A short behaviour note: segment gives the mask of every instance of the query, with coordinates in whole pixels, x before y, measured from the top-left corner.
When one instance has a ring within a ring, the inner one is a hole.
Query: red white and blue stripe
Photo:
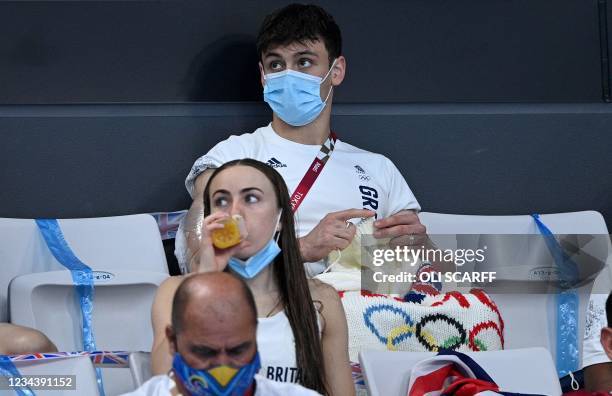
[[[407,396],[489,396],[493,395],[536,396],[531,394],[504,392],[481,366],[468,356],[462,353],[453,351],[443,351],[431,358],[417,363],[412,369],[408,392]]]

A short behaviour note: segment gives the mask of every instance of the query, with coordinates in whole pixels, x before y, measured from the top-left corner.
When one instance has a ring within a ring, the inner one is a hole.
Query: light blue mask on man
[[[281,251],[281,250],[278,244],[278,239],[280,236],[280,231],[275,239],[272,234],[272,236],[267,244],[259,251],[245,261],[234,257],[231,257],[228,262],[229,267],[235,272],[243,278],[248,279],[252,279],[271,263]],[[280,220],[282,209],[278,216],[278,217],[274,231],[275,233]]]
[[[264,91],[264,101],[268,103],[271,108],[283,121],[292,126],[302,126],[308,124],[317,118],[324,108],[331,93],[333,86],[330,89],[324,101],[321,100],[320,91],[320,85],[328,78],[337,60],[334,60],[328,72],[323,78],[300,72],[288,69],[281,72],[265,74],[264,78],[265,80]]]

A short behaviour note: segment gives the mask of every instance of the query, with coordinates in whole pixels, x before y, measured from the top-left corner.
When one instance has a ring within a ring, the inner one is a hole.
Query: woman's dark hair
[[[210,186],[213,179],[225,169],[235,166],[248,166],[256,169],[265,175],[273,186],[279,207],[282,211],[280,220],[281,228],[279,242],[282,253],[274,259],[273,270],[280,293],[285,312],[291,325],[295,342],[296,359],[302,385],[323,394],[327,394],[322,347],[319,332],[317,318],[295,232],[294,217],[290,202],[288,189],[281,175],[271,167],[261,162],[251,159],[242,159],[228,162],[216,169],[211,175],[205,188],[203,196],[204,204],[204,216],[208,216],[210,212]]]
[[[607,321],[608,327],[612,327],[612,292],[611,292],[608,297],[606,301],[606,311]]]
[[[322,40],[328,53],[330,66],[334,59],[341,55],[342,47],[341,32],[333,17],[322,8],[316,5],[290,4],[265,17],[257,37],[257,50],[259,58],[272,46],[279,45],[288,45],[296,42],[302,44],[306,41],[317,41]]]

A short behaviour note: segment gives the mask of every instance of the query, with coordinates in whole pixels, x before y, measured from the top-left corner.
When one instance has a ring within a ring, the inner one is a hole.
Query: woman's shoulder
[[[179,275],[177,276],[170,276],[163,281],[159,286],[156,295],[156,300],[162,299],[173,298],[174,294],[185,277],[184,275]]]
[[[162,288],[162,287],[166,289],[177,288],[184,279],[185,279],[186,275],[173,275],[175,276],[170,276],[167,278],[161,283],[159,287]]]
[[[330,285],[321,281],[317,279],[309,279],[308,282],[310,291],[313,301],[319,300],[324,302],[327,301],[339,301],[339,296],[337,290]]]
[[[169,324],[172,310],[172,302],[177,289],[184,278],[184,276],[170,276],[161,283],[156,292],[152,306],[151,316],[154,329],[156,333],[162,334],[167,324]]]
[[[318,280],[310,279],[309,284],[312,299],[318,312],[324,316],[339,314],[343,314],[342,304],[337,290],[328,284],[325,283]]]
[[[318,280],[311,279],[309,282],[311,292],[311,296],[321,320],[320,325],[323,334],[327,334],[328,324],[336,328],[335,324],[340,320],[345,321],[345,315],[341,300],[337,290],[333,287],[325,283]]]

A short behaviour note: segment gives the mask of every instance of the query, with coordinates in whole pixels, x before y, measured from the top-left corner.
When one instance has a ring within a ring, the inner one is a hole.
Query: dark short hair
[[[607,325],[608,327],[612,327],[612,292],[611,292],[608,297],[606,303],[606,307]]]
[[[342,49],[342,41],[340,29],[332,16],[322,8],[316,5],[290,4],[265,17],[257,37],[257,50],[260,59],[271,46],[280,45],[288,45],[295,42],[303,44],[307,41],[323,41],[329,55],[330,65],[334,59],[341,55]]]
[[[191,284],[195,282],[196,278],[206,274],[200,274],[188,277],[181,282],[175,293],[173,300],[171,318],[171,322],[173,330],[176,335],[184,329],[184,312],[190,299],[193,294],[191,290],[193,286]],[[257,325],[257,309],[253,294],[247,284],[241,279],[237,277],[232,277],[239,282],[241,286],[240,289],[242,296],[246,301],[249,308],[250,314],[255,325]]]

